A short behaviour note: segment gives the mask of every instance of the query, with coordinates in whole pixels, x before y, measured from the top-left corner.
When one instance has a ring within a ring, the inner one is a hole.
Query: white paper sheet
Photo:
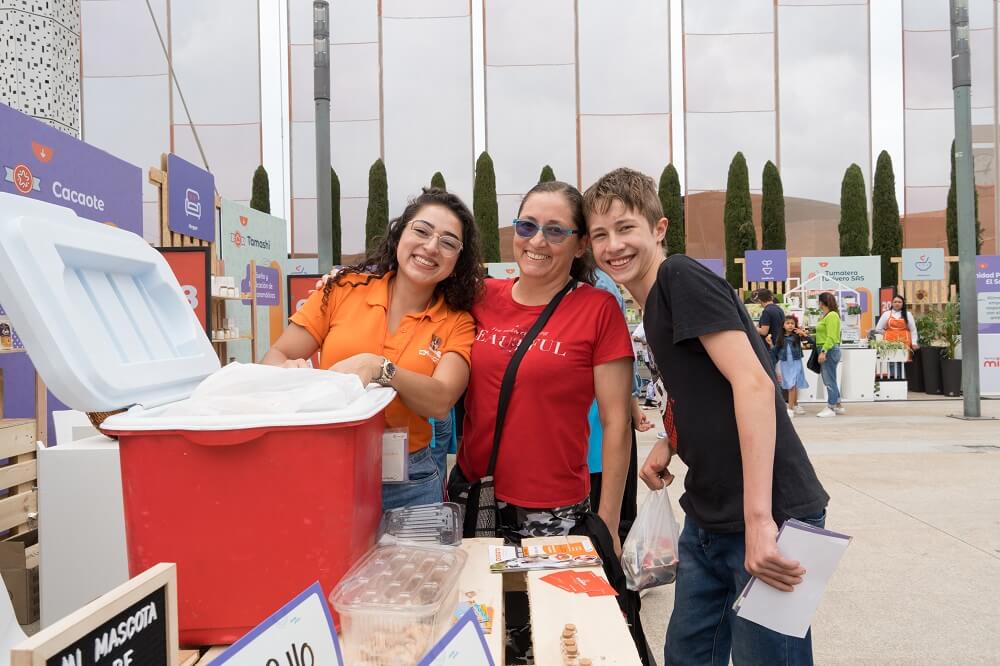
[[[795,520],[788,520],[781,528],[777,541],[780,552],[786,558],[799,561],[806,571],[802,582],[791,592],[780,591],[753,577],[734,606],[738,616],[783,634],[800,638],[805,637],[827,585],[851,540],[849,536],[817,528]]]

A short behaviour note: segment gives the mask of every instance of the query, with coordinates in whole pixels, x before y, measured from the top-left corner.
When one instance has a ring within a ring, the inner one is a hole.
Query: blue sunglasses
[[[540,231],[542,232],[546,241],[555,244],[559,244],[563,242],[570,236],[581,233],[577,230],[564,228],[557,224],[551,224],[541,225],[534,221],[523,219],[514,219],[513,224],[516,234],[523,238],[532,238]]]

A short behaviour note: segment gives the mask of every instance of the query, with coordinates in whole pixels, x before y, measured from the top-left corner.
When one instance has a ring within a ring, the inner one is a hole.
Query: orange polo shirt
[[[323,290],[312,293],[302,308],[290,317],[290,321],[305,328],[320,346],[320,369],[328,369],[338,362],[360,353],[372,353],[385,356],[399,367],[431,376],[443,355],[449,352],[459,353],[469,364],[475,332],[474,320],[468,312],[452,310],[440,296],[424,312],[405,315],[394,335],[387,334],[388,284],[395,273],[391,272],[380,278],[372,277],[366,285],[367,275],[349,275],[331,290],[325,311],[322,304]],[[410,410],[397,395],[384,412],[386,428],[408,428],[410,453],[426,448],[434,435],[429,420]]]

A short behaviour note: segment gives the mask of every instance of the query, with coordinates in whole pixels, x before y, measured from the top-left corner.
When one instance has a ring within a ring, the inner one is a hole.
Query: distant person
[[[771,347],[783,328],[785,314],[781,307],[774,302],[774,294],[764,287],[756,292],[756,301],[764,307],[757,326],[758,332],[761,336],[766,346]]]
[[[910,352],[919,348],[919,339],[914,317],[908,310],[904,297],[897,295],[892,300],[891,308],[882,314],[876,326],[876,331],[883,334],[886,341],[902,342]]]
[[[841,401],[841,396],[837,381],[836,371],[841,361],[841,321],[836,297],[831,292],[825,292],[819,295],[819,306],[823,315],[816,329],[815,341],[820,353],[818,359],[821,365],[821,378],[827,390],[827,407],[818,413],[816,417],[827,418],[846,413]]]
[[[806,389],[808,386],[803,365],[803,353],[801,344],[803,339],[807,340],[811,339],[805,331],[799,327],[797,318],[793,315],[787,315],[784,321],[783,326],[774,342],[772,349],[772,355],[775,365],[776,378],[782,389],[788,392],[787,407],[788,414],[791,419],[796,415],[805,413],[804,409],[797,402],[797,395],[798,389]]]

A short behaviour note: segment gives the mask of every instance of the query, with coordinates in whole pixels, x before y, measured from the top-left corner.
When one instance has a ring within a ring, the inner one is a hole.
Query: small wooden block
[[[178,653],[178,660],[179,666],[193,666],[198,663],[200,656],[200,652],[196,650],[180,650]]]
[[[208,649],[208,651],[204,653],[196,664],[198,666],[206,666],[219,657],[229,646],[215,646]]]

